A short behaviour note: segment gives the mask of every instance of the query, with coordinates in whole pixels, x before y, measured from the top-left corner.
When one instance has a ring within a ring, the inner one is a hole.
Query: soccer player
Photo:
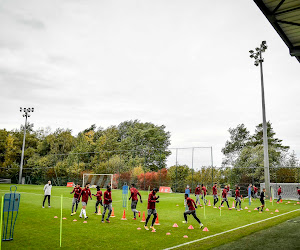
[[[297,191],[299,198],[298,196],[298,200],[300,200],[300,190],[297,186]]]
[[[264,187],[263,190],[260,195],[260,201],[262,205],[258,207],[257,208],[258,212],[260,207],[261,208],[261,212],[263,212],[263,210],[265,202],[265,196],[266,198],[265,193],[266,189]]]
[[[95,212],[97,215],[98,211],[97,211],[99,204],[102,206],[103,206],[102,199],[102,191],[101,191],[99,186],[97,186],[96,189],[97,189],[97,193],[92,195],[98,198],[97,199],[95,206]]]
[[[188,198],[191,192],[191,189],[188,184],[187,187],[185,189],[185,194],[188,194]]]
[[[202,194],[202,191],[200,187],[200,185],[197,185],[196,189],[195,189],[196,203],[197,205],[198,203],[201,207],[200,201],[200,197],[199,199],[201,192]]]
[[[51,207],[50,204],[51,191],[52,187],[50,179],[46,185],[45,184],[43,191],[44,189],[44,198],[42,208],[44,208],[44,204],[47,197],[48,199],[48,205],[49,209]]]
[[[150,227],[153,230],[155,230],[154,225],[156,218],[157,218],[156,203],[159,203],[159,196],[156,197],[156,192],[157,194],[158,190],[159,189],[155,188],[150,193],[148,197],[147,215],[146,221],[144,227],[146,230],[150,230],[149,229],[147,226],[149,220],[152,214],[153,214],[153,218],[152,223]]]
[[[207,193],[207,191],[206,187],[202,184],[201,186],[202,186],[201,190],[202,188],[202,196],[201,198],[206,206],[207,203],[207,199],[205,198]]]
[[[241,206],[241,201],[240,188],[238,185],[236,188],[235,194],[235,198],[236,202],[235,209],[239,209],[237,207],[239,202],[239,205],[240,209],[238,210],[243,210]]]
[[[227,195],[230,195],[230,184],[228,184],[227,187]]]
[[[225,186],[222,192],[222,198],[223,198],[220,207],[219,205],[219,209],[220,209],[224,202],[225,201],[226,201],[228,208],[228,209],[232,209],[229,207],[229,205],[227,197],[227,193],[228,195],[227,190],[227,186]]]
[[[278,194],[278,198],[277,203],[279,203],[279,201],[283,198],[281,196],[282,190],[280,185],[277,191]]]
[[[136,208],[138,202],[138,198],[137,196],[141,197],[140,198],[140,202],[142,203],[142,198],[139,192],[135,187],[135,184],[131,184],[130,193],[131,191],[131,196],[129,197],[129,201],[130,199],[132,200],[131,205],[131,209],[133,212],[134,216],[133,220],[136,220],[136,214],[137,212],[140,218],[140,210],[139,212]]]
[[[187,224],[187,216],[188,214],[192,214],[193,216],[199,224],[201,229],[202,227],[203,229],[203,225],[199,219],[196,214],[195,208],[197,208],[197,206],[194,200],[190,198],[189,198],[187,194],[185,194],[185,199],[188,206],[189,210],[185,211],[184,213],[184,217],[185,221],[182,222],[186,224]]]
[[[258,196],[257,197],[258,189],[254,184],[253,186],[253,191],[254,193],[253,198],[255,198],[255,200]]]
[[[91,192],[89,188],[90,186],[90,184],[88,183],[86,183],[85,188],[82,189],[78,199],[80,201],[81,196],[82,198],[82,208],[79,216],[81,219],[83,214],[85,220],[86,219],[89,217],[86,215],[86,208],[88,201],[89,196],[92,201],[92,199]]]
[[[106,221],[108,223],[110,223],[110,220],[109,219],[111,215],[112,209],[112,203],[111,192],[111,188],[109,184],[107,187],[107,189],[104,193],[103,198],[104,196],[104,210],[102,216],[102,223],[104,223],[104,219],[106,212],[106,210],[110,210],[108,212],[108,215]]]
[[[72,192],[70,192],[70,194],[74,193],[74,196],[72,202],[72,211],[71,216],[74,216],[72,215],[76,214],[78,207],[79,202],[79,198],[82,188],[81,190],[80,184],[77,184],[74,188]],[[75,212],[74,211],[74,207],[76,204]]]
[[[215,183],[213,187],[213,193],[214,203],[214,207],[212,208],[217,208],[216,205],[218,201],[217,188],[217,183]]]

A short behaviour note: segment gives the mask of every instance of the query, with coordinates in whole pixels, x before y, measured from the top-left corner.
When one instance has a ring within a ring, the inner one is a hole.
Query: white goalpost
[[[100,188],[106,188],[107,185],[110,185],[112,189],[113,179],[113,174],[83,174],[83,182],[82,187],[84,187],[86,183],[90,183],[91,187],[92,188],[96,188],[96,186],[100,186]]]

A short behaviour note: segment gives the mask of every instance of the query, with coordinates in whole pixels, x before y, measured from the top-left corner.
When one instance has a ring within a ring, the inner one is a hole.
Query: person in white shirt
[[[49,209],[51,207],[50,204],[51,189],[52,189],[51,181],[49,179],[48,183],[44,186],[44,197],[43,204],[42,208],[44,208],[44,204],[46,200],[47,196],[48,198],[48,205]]]

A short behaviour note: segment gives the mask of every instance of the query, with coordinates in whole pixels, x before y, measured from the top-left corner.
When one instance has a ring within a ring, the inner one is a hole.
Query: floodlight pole
[[[20,166],[19,177],[19,184],[22,184],[22,174],[24,158],[25,143],[26,133],[27,122],[27,118],[30,117],[30,114],[27,113],[32,112],[34,112],[34,108],[24,108],[24,110],[21,106],[20,108],[20,112],[24,111],[23,117],[25,117],[24,133],[23,137],[23,141],[22,150]]]
[[[264,60],[262,57],[262,53],[263,51],[264,53],[267,48],[266,43],[267,42],[263,41],[260,46],[260,48],[256,48],[256,53],[253,52],[255,51],[248,51],[251,53],[250,57],[254,57],[256,59],[254,64],[256,66],[260,65],[261,86],[262,104],[263,125],[263,137],[264,157],[264,172],[265,182],[266,194],[269,198],[270,196],[270,182],[269,163],[268,146],[267,125],[266,119],[265,100],[264,88],[263,69],[262,64]]]
[[[269,164],[268,146],[267,127],[266,118],[265,101],[264,86],[263,75],[263,71],[262,64],[263,60],[260,52],[260,63],[261,83],[261,87],[262,99],[262,103],[263,123],[263,134],[264,154],[264,168],[265,182],[265,186],[267,194],[266,194],[269,198],[270,196],[270,183]]]

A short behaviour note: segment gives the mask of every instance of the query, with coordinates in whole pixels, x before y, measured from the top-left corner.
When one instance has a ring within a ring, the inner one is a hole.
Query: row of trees
[[[170,142],[170,133],[166,131],[165,126],[158,126],[151,123],[145,123],[136,120],[123,122],[116,126],[111,126],[105,129],[93,125],[73,137],[71,129],[58,129],[52,133],[49,128],[34,130],[33,125],[29,124],[27,128],[23,176],[27,178],[27,183],[44,183],[47,179],[51,179],[58,185],[64,185],[68,181],[81,181],[83,173],[101,173],[116,174],[116,182],[118,187],[122,186],[124,182],[136,182],[140,188],[145,188],[163,185],[171,186],[173,190],[183,191],[186,185],[194,186],[200,183],[211,186],[213,182],[236,184],[259,183],[264,181],[263,168],[264,164],[263,157],[263,139],[262,124],[258,125],[252,136],[244,124],[229,129],[230,137],[222,151],[225,157],[220,168],[204,166],[196,171],[192,170],[188,165],[167,166],[167,158],[171,153],[168,149]],[[289,147],[282,145],[282,141],[276,137],[272,125],[268,122],[268,136],[271,182],[299,182],[299,163],[295,154],[289,152]],[[23,127],[18,130],[8,131],[4,129],[0,130],[0,178],[11,178],[13,182],[17,182],[20,162],[23,136]]]
[[[32,182],[37,183],[44,181],[45,176],[50,177],[54,176],[60,178],[81,178],[82,172],[107,173],[127,172],[137,166],[141,166],[144,172],[155,171],[166,167],[166,160],[170,152],[167,148],[170,144],[170,133],[165,130],[165,126],[160,126],[149,123],[143,123],[137,120],[121,122],[118,126],[111,126],[105,129],[93,125],[81,132],[76,136],[73,136],[71,129],[58,129],[52,133],[49,128],[34,130],[32,124],[28,124],[26,135],[26,142],[24,162],[24,175],[30,174]],[[14,178],[18,170],[20,162],[23,136],[23,126],[18,130],[8,131],[4,129],[0,130],[0,160],[1,178],[8,177]]]

